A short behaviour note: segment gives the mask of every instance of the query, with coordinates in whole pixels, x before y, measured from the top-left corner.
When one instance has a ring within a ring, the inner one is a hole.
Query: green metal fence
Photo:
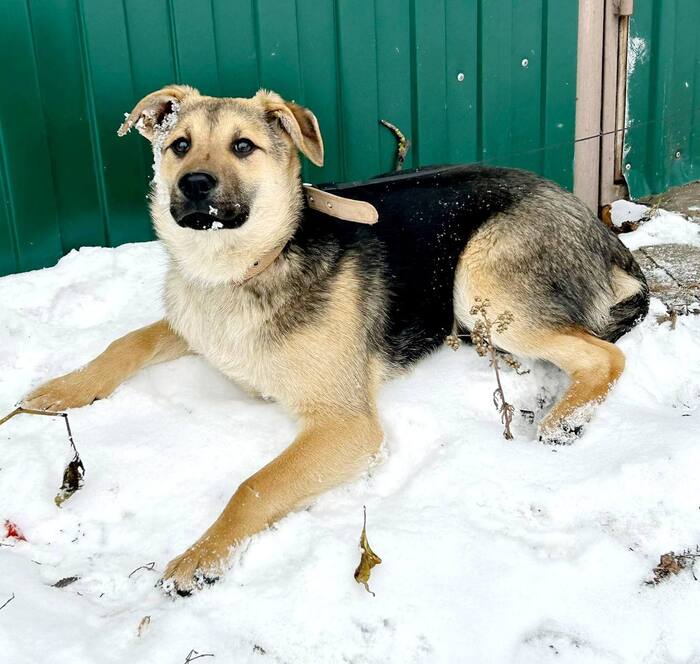
[[[628,68],[628,108],[626,124],[630,127],[626,132],[624,148],[623,171],[632,197],[637,198],[664,191],[671,186],[683,184],[700,178],[700,96],[696,92],[700,79],[700,2],[696,0],[658,0],[636,2],[630,25]]]
[[[305,178],[313,182],[359,178],[390,170],[395,149],[394,138],[377,123],[381,117],[396,123],[412,141],[408,165],[480,161],[532,169],[571,187],[576,83],[577,2],[573,0],[107,0],[1,0],[0,13],[0,274],[49,266],[70,249],[85,245],[113,245],[152,238],[145,202],[151,160],[147,144],[135,135],[119,140],[115,132],[123,116],[141,96],[170,82],[188,83],[211,95],[249,96],[262,85],[311,107],[319,118],[326,146],[327,162],[322,170],[305,163]]]

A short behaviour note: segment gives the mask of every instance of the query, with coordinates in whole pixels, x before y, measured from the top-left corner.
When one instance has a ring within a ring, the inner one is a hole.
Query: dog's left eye
[[[232,148],[235,154],[242,156],[245,156],[251,153],[255,150],[256,146],[249,139],[241,138],[234,141],[232,145]]]

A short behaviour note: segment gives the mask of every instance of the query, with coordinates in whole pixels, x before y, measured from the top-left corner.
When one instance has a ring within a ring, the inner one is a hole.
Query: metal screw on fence
[[[526,58],[524,58],[521,62],[522,67],[524,68],[528,67],[529,63],[529,60]]]
[[[463,82],[465,78],[465,77],[464,73],[461,72],[457,74],[457,78],[458,82]]]

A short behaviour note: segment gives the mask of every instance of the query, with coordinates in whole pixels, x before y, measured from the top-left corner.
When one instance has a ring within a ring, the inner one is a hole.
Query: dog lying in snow
[[[219,517],[193,545],[168,565],[163,579],[182,595],[221,573],[232,547],[318,495],[361,472],[383,441],[374,398],[381,383],[438,348],[456,324],[467,331],[474,323],[472,308],[477,298],[488,299],[495,312],[510,311],[514,318],[504,331],[492,330],[494,344],[508,353],[551,361],[571,377],[571,386],[538,426],[542,441],[566,442],[579,432],[592,404],[602,400],[623,371],[624,355],[613,343],[648,312],[648,290],[643,274],[627,249],[579,200],[550,181],[520,170],[474,166],[428,167],[356,183],[304,188],[300,178],[299,150],[318,166],[323,163],[324,147],[317,120],[311,111],[262,89],[251,99],[207,97],[187,86],[170,86],[142,98],[120,129],[120,136],[134,125],[153,144],[156,170],[151,201],[152,222],[170,257],[165,286],[166,318],[117,340],[84,368],[44,384],[25,398],[26,407],[48,409],[79,407],[105,397],[142,367],[196,352],[249,391],[272,396],[299,417],[302,431],[284,452],[240,485]]]

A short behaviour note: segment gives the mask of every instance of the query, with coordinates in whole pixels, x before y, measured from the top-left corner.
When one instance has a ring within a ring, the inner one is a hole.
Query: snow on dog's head
[[[204,96],[192,87],[172,85],[143,97],[127,117],[117,133],[121,136],[134,127],[152,143],[154,155],[151,212],[157,235],[165,244],[176,265],[188,278],[211,284],[239,281],[253,263],[266,253],[286,243],[296,228],[302,203],[298,150],[302,152],[317,166],[323,164],[323,143],[316,118],[308,109],[284,100],[275,93],[261,90],[252,98],[219,98]]]

